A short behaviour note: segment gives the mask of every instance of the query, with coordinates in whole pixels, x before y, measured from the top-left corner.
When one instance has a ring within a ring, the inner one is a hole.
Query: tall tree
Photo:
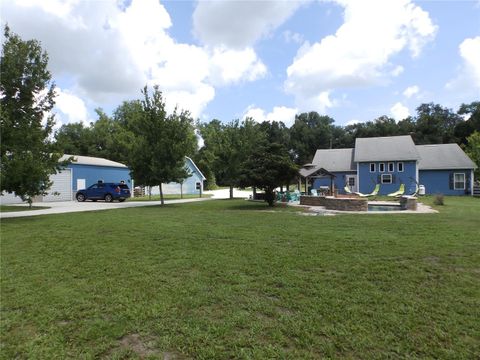
[[[276,188],[291,181],[298,173],[298,168],[291,159],[286,148],[278,143],[268,143],[266,140],[262,145],[257,147],[250,155],[246,161],[242,165],[239,176],[239,184],[244,187],[251,186],[265,190],[265,201],[268,202],[269,206],[273,206],[275,197],[274,192]]]
[[[449,109],[445,108],[438,104],[430,103],[426,104],[422,104],[417,108],[416,125],[416,130],[414,135],[414,139],[417,144],[437,144],[455,142],[458,140],[454,134],[454,129],[462,120],[460,116]]]
[[[467,144],[465,148],[465,150],[468,156],[475,162],[478,167],[475,171],[475,177],[476,179],[480,179],[480,132],[476,131],[470,135],[467,139]]]
[[[467,138],[476,131],[480,133],[480,102],[473,102],[469,104],[462,104],[459,109],[457,113],[462,116],[466,120],[460,122],[455,126],[454,133],[460,143],[465,144],[467,143]]]
[[[295,122],[290,129],[290,139],[291,143],[290,147],[294,153],[295,162],[300,165],[311,162],[314,155],[317,149],[327,149],[332,147],[336,147],[336,139],[333,138],[333,126],[334,120],[327,116],[321,116],[316,112],[310,112],[297,115],[296,116]]]
[[[62,125],[57,131],[55,135],[55,139],[57,146],[60,150],[66,154],[87,156],[91,155],[90,152],[91,140],[90,142],[91,133],[90,127],[86,127],[80,122],[77,123],[71,123]]]
[[[174,181],[181,182],[190,175],[185,167],[185,156],[192,154],[196,147],[196,139],[193,125],[193,121],[188,112],[175,110],[172,115],[167,115],[163,98],[158,86],[154,86],[151,96],[146,86],[142,92],[144,96],[141,115],[137,117],[131,125],[135,137],[128,163],[134,178],[139,183],[149,186],[159,185],[160,189],[161,203],[164,204],[162,184]]]
[[[48,62],[47,53],[43,51],[39,42],[35,40],[24,41],[6,26],[4,32],[5,41],[2,45],[2,51],[0,65],[2,74],[0,78],[0,102],[1,106],[0,119],[1,145],[1,191],[14,192],[31,205],[33,196],[44,194],[52,184],[48,178],[58,170],[60,153],[56,152],[50,138],[55,122],[54,117],[50,113],[54,105],[54,84],[51,80],[51,75],[47,68]]]

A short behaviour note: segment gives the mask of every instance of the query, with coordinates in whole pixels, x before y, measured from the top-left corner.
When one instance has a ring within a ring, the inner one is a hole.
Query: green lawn
[[[160,201],[160,195],[152,195],[150,198],[147,194],[146,196],[142,196],[138,197],[128,198],[127,201]],[[173,194],[167,194],[169,195],[164,195],[164,200],[178,200],[183,198],[180,196],[182,195]],[[197,198],[201,197],[197,194],[184,194],[183,199],[188,199]],[[202,198],[208,198],[212,196],[211,194],[202,194]]]
[[[62,359],[66,358],[99,359],[161,358],[194,359],[310,359],[317,358],[378,359],[392,358],[473,359],[480,358],[480,199],[446,197],[439,214],[300,216],[291,208],[276,208],[274,213],[263,204],[236,200],[218,201],[1,220],[1,358],[6,359]]]
[[[36,210],[47,209],[51,207],[45,206],[32,206],[31,208],[27,205],[17,205],[19,206],[13,205],[0,205],[0,212],[10,212],[25,211]]]

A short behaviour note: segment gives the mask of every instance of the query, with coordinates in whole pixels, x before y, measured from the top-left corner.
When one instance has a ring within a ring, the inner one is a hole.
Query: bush
[[[444,205],[444,195],[442,194],[437,194],[435,195],[434,204],[437,205]]]

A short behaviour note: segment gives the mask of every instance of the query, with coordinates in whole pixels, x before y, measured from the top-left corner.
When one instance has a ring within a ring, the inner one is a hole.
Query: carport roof
[[[74,157],[73,158],[72,164],[86,165],[97,166],[114,167],[121,168],[127,168],[127,166],[121,163],[115,162],[107,159],[95,157],[72,155],[64,154],[60,159],[60,161],[65,161],[69,159],[70,157]]]

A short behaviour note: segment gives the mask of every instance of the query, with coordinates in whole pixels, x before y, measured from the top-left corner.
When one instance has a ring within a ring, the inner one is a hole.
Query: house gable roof
[[[411,136],[408,135],[404,136],[377,137],[367,138],[357,138],[355,143],[354,160],[356,162],[381,161],[395,161],[418,160],[420,157]]]
[[[128,168],[126,165],[106,159],[102,158],[86,156],[72,155],[68,155],[66,154],[61,157],[59,161],[65,161],[72,157],[73,157],[72,165],[78,164],[79,165],[103,166],[108,167],[124,168]]]
[[[420,156],[419,165],[419,170],[433,170],[456,169],[474,169],[478,167],[476,165],[457,144],[452,143],[452,144],[419,145],[415,146]]]
[[[185,158],[188,160],[194,169],[200,176],[202,180],[206,180],[206,178],[191,158],[186,156]]]
[[[350,148],[346,148],[344,149],[320,149],[316,151],[312,164],[317,168],[323,168],[330,172],[351,171],[356,171],[356,166],[353,161],[353,157],[354,149]]]

